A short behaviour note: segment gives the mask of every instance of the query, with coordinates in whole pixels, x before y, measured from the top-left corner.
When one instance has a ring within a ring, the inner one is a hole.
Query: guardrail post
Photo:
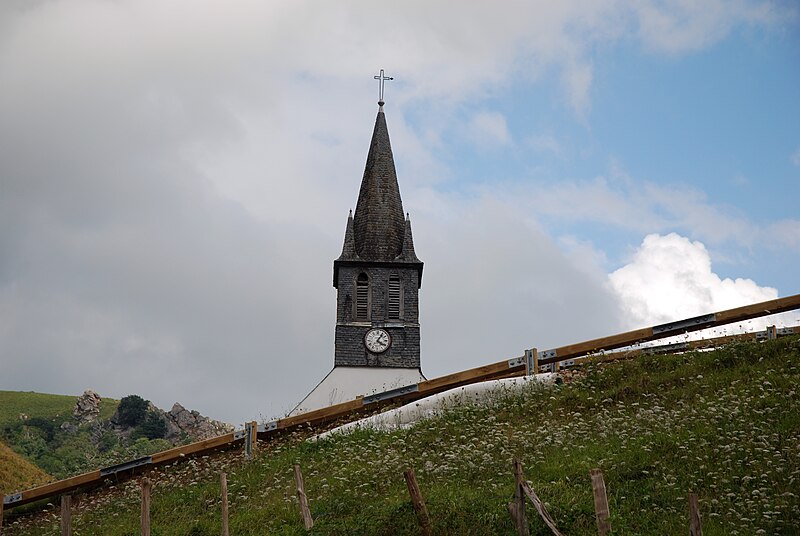
[[[222,472],[220,475],[221,488],[222,508],[222,536],[229,536],[229,528],[228,519],[229,515],[228,508],[228,493],[226,473]]]
[[[606,489],[602,473],[600,469],[592,469],[590,473],[594,496],[594,501],[596,514],[596,518],[599,536],[606,536],[611,530],[609,518],[609,509],[607,500]]]
[[[767,339],[770,340],[777,339],[777,329],[775,325],[771,326],[768,326],[766,329],[767,335]]]
[[[413,469],[409,469],[404,472],[404,475],[412,502],[423,536],[432,536],[431,521],[422,495],[416,480],[415,474]]]
[[[538,352],[537,348],[531,348],[533,349],[526,350],[525,353],[526,375],[533,375],[538,374],[539,370],[538,359]]]
[[[150,525],[150,513],[151,491],[151,483],[149,479],[145,478],[141,480],[141,536],[151,536]]]
[[[252,440],[253,430],[250,421],[244,424],[245,437],[244,438],[244,453],[245,459],[251,459],[253,454],[252,449]]]
[[[70,495],[61,495],[61,512],[60,527],[62,536],[71,536],[72,532],[71,523],[71,509],[72,503]]]

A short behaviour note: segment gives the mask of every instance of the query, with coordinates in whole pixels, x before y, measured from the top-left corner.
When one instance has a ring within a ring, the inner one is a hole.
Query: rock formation
[[[189,411],[180,404],[176,402],[170,411],[162,413],[167,423],[167,439],[173,441],[181,439],[183,434],[194,441],[206,439],[227,433],[233,431],[234,427],[226,423],[210,419],[193,410]]]
[[[234,426],[205,417],[198,412],[188,410],[176,402],[170,411],[166,412],[147,400],[147,413],[153,413],[161,417],[166,425],[166,433],[164,438],[176,445],[187,441],[197,441],[218,436],[235,430]],[[88,389],[77,401],[74,415],[79,424],[95,422],[99,414],[100,396]],[[127,440],[138,426],[126,425],[122,424],[118,409],[107,423],[96,423],[98,430],[111,430],[119,437]],[[73,423],[65,423],[61,428],[70,431],[75,431],[79,428]]]
[[[94,422],[99,417],[101,398],[97,393],[90,389],[86,389],[83,394],[78,397],[73,412],[73,417],[77,420],[79,424],[84,424]]]

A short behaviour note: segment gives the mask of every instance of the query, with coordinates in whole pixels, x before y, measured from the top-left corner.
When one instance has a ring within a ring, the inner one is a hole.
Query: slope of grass
[[[17,454],[4,443],[0,440],[0,493],[5,494],[9,494],[46,483],[52,479],[49,475]]]
[[[70,419],[76,402],[77,396],[47,394],[32,392],[4,391],[0,390],[0,426],[20,422],[20,415],[25,415],[29,418],[41,418],[49,420],[58,425]],[[112,399],[102,398],[100,419],[109,419],[116,410],[120,401]]]
[[[72,414],[77,397],[29,392],[0,391],[0,439],[18,455],[58,479],[64,478],[102,466],[112,464],[145,451],[151,452],[165,448],[165,442],[124,445],[108,429],[108,421],[119,405],[119,400],[103,398],[100,405],[100,413],[97,421],[79,426]],[[66,430],[60,427],[67,422],[74,428]]]
[[[409,429],[388,433],[364,430],[314,443],[303,441],[304,433],[263,444],[260,455],[253,462],[242,462],[239,452],[209,456],[153,471],[153,535],[211,535],[220,533],[219,471],[228,472],[232,535],[305,534],[298,514],[291,464],[301,464],[315,522],[314,534],[410,535],[419,533],[401,472],[408,467],[414,467],[437,534],[514,534],[506,506],[513,493],[512,458],[521,458],[526,475],[563,532],[572,535],[596,534],[589,470],[600,466],[606,478],[614,534],[687,534],[687,491],[699,493],[705,535],[799,534],[800,528],[800,340],[794,337],[761,343],[736,344],[713,352],[641,358],[619,363],[588,366],[570,382],[556,387],[531,386],[525,393],[497,393],[489,405],[464,405]],[[138,531],[139,499],[137,482],[133,481],[85,496],[72,523],[78,534],[120,535]],[[52,534],[58,521],[49,512],[10,520],[9,534]],[[550,534],[531,509],[529,515],[533,535]]]

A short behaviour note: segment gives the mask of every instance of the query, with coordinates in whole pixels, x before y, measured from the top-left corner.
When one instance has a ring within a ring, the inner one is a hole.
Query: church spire
[[[415,255],[410,220],[404,212],[384,113],[382,104],[378,111],[355,212],[349,214],[341,256],[334,261],[333,286],[339,288],[340,268],[347,267],[384,266],[414,270],[418,273],[414,284],[418,289],[421,285],[423,262]]]
[[[354,217],[354,234],[355,250],[360,259],[372,261],[393,261],[402,253],[406,226],[393,157],[384,113],[382,105],[378,111]]]

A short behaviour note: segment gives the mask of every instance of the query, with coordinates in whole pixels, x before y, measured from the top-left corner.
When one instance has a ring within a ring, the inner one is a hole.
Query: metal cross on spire
[[[393,77],[388,77],[384,75],[384,69],[381,69],[379,75],[374,76],[374,80],[379,80],[379,99],[378,103],[380,107],[384,105],[384,100],[383,96],[384,92],[384,82],[387,80],[393,80]]]

